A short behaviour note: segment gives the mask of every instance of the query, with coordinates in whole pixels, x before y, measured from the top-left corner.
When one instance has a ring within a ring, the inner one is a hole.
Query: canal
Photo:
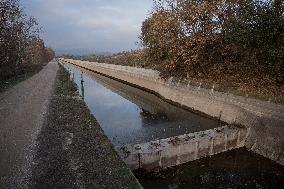
[[[164,101],[153,94],[144,91],[84,69],[79,68],[68,64],[66,66],[74,78],[74,82],[78,85],[79,90],[92,114],[95,116],[105,133],[114,145],[117,146],[128,144],[137,144],[184,134],[206,130],[218,127],[221,123],[217,120],[201,116],[197,114],[170,104]]]
[[[176,188],[183,189],[207,189],[220,188],[225,189],[229,188],[236,189],[279,189],[284,187],[284,171],[283,166],[277,164],[270,160],[241,148],[236,150],[228,151],[224,153],[218,154],[212,157],[208,157],[184,164],[163,170],[159,172],[152,172],[148,173],[137,171],[135,174],[145,189],[178,189]]]
[[[119,146],[127,144],[136,144],[183,134],[195,132],[214,128],[224,124],[218,121],[180,108],[166,102],[154,95],[144,91],[81,68],[68,64],[64,64],[71,74],[71,77],[77,85],[81,96],[83,96],[86,103],[91,112],[96,118],[107,136],[115,146]],[[164,189],[189,188],[268,188],[282,188],[284,185],[284,171],[283,166],[277,164],[261,156],[257,155],[242,148],[191,162],[156,172],[145,172],[140,170],[134,172],[144,188]]]

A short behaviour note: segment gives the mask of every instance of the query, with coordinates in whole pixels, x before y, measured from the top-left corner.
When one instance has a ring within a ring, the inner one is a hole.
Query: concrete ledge
[[[234,126],[224,126],[221,127],[205,131],[182,135],[165,139],[153,141],[144,144],[128,145],[116,148],[119,154],[124,160],[125,163],[133,170],[141,168],[143,169],[150,170],[169,167],[181,164],[223,152],[237,148],[244,147],[246,139],[250,130],[246,128],[241,128]]]

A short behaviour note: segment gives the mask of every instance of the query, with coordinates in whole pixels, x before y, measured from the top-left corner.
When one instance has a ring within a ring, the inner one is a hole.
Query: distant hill
[[[56,50],[56,56],[68,55],[79,56],[81,56],[96,55],[101,56],[109,56],[113,54],[110,52],[97,52],[93,50],[87,49],[69,49],[67,50]]]

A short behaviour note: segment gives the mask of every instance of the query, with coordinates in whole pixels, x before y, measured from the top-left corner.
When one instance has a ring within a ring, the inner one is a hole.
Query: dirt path
[[[29,172],[31,159],[33,158],[33,148],[37,135],[40,130],[43,123],[44,114],[45,114],[49,100],[52,94],[54,82],[58,68],[57,63],[52,61],[37,74],[3,93],[0,94],[0,188],[23,188],[25,184],[22,182]]]

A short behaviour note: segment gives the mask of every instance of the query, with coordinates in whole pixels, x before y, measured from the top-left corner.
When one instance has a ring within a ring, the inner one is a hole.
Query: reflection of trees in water
[[[146,124],[150,123],[157,122],[169,121],[168,117],[165,113],[161,112],[156,113],[152,114],[152,113],[142,108],[142,111],[140,113],[141,119],[142,117],[142,122]]]

